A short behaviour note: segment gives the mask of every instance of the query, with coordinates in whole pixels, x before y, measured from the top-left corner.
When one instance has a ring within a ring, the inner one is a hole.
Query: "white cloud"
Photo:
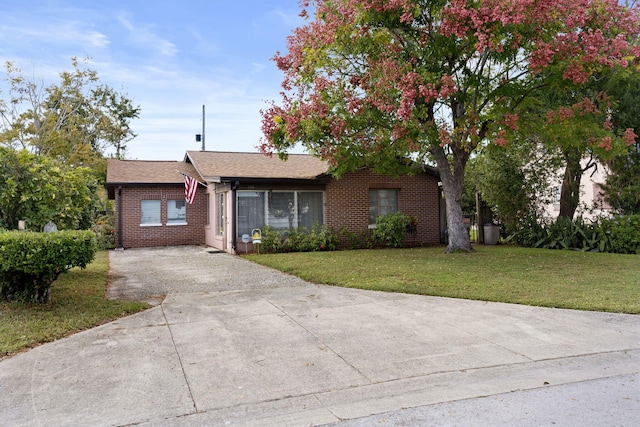
[[[253,62],[255,63],[252,63],[252,73],[255,74],[260,72],[265,69],[266,65],[265,64],[257,63]]]
[[[297,27],[303,22],[303,18],[299,16],[300,11],[296,10],[295,12],[288,11],[284,11],[278,7],[270,13],[276,16],[281,22],[285,26],[289,28]]]
[[[121,15],[117,19],[125,29],[128,30],[131,36],[131,40],[140,47],[146,49],[157,52],[164,56],[171,57],[177,54],[178,50],[175,44],[161,37],[154,32],[152,25],[144,24],[134,24],[127,18]]]
[[[94,31],[93,31],[88,34],[88,39],[87,39],[93,46],[102,48],[108,46],[110,42],[107,36],[101,33]]]
[[[76,22],[72,21],[59,21],[52,23],[47,23],[42,25],[32,24],[27,26],[19,23],[17,25],[5,26],[2,29],[2,35],[0,35],[0,39],[6,39],[11,36],[11,42],[19,45],[28,45],[55,46],[59,45],[76,46],[83,48],[104,48],[108,46],[110,42],[109,38],[104,34],[100,32],[84,28]]]

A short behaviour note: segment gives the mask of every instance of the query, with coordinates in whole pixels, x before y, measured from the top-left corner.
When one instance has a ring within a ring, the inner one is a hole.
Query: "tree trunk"
[[[558,217],[563,217],[572,220],[579,204],[580,188],[580,183],[582,175],[584,171],[581,166],[579,157],[575,158],[569,155],[565,155],[566,163],[561,189],[560,200],[560,209]]]
[[[454,167],[452,172],[448,158],[442,147],[438,147],[431,150],[435,157],[442,184],[442,188],[445,198],[447,218],[448,240],[447,253],[459,251],[471,252],[473,249],[470,241],[469,234],[464,223],[463,212],[461,206],[462,193],[464,178],[464,169],[468,156],[454,156]]]

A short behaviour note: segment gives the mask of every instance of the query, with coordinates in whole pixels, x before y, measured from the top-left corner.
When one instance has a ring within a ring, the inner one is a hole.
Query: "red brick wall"
[[[424,174],[394,178],[375,174],[365,170],[347,174],[339,180],[332,180],[327,184],[325,192],[325,223],[338,231],[342,226],[353,233],[368,232],[369,220],[369,189],[398,189],[399,211],[418,218],[417,236],[408,235],[406,243],[424,245],[440,243],[438,179],[432,176]],[[167,200],[180,200],[184,198],[184,186],[172,187],[122,187],[122,243],[124,248],[204,244],[207,208],[204,188],[199,188],[195,203],[186,207],[187,225],[166,225],[167,215]],[[141,200],[161,200],[161,226],[140,226],[141,208]],[[120,199],[116,188],[115,206],[116,218],[116,244],[118,241],[118,206]]]
[[[122,244],[124,248],[187,245],[197,245],[204,244],[205,240],[206,210],[206,195],[204,190],[199,188],[194,204],[186,205],[186,219],[187,225],[167,225],[167,200],[184,200],[184,186],[174,187],[122,187]],[[161,226],[140,226],[141,212],[141,200],[161,200]],[[118,242],[119,225],[118,217],[120,198],[116,187],[115,205],[116,219],[116,245]]]
[[[415,237],[408,235],[406,243],[423,245],[436,244],[440,243],[438,179],[430,175],[424,174],[413,176],[403,176],[395,178],[375,174],[367,169],[347,174],[338,180],[333,180],[327,185],[325,196],[326,207],[325,220],[326,224],[337,230],[343,226],[353,233],[368,231],[369,221],[369,189],[398,189],[398,207],[399,211],[418,218],[417,233]]]

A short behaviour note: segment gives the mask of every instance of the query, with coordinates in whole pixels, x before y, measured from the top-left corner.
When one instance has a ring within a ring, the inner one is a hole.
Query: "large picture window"
[[[161,200],[141,200],[141,225],[161,225]]]
[[[303,227],[309,230],[316,224],[323,225],[323,193],[319,191],[237,191],[237,235],[250,234],[253,228],[262,228],[267,225],[280,229],[295,229]]]
[[[398,189],[371,189],[369,192],[369,202],[370,224],[375,224],[378,216],[386,215],[398,212]]]
[[[186,200],[167,200],[167,224],[186,224]]]

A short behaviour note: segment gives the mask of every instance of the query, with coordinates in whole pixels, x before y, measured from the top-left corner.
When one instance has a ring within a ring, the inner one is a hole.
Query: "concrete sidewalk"
[[[272,286],[223,291],[174,293],[153,309],[42,346],[0,362],[0,421],[7,426],[185,425],[308,426],[350,420],[349,425],[425,425],[487,425],[470,422],[484,419],[470,414],[495,411],[488,425],[525,425],[517,420],[548,420],[554,409],[533,405],[523,417],[523,401],[570,403],[573,396],[596,408],[606,388],[608,403],[631,426],[640,422],[640,316],[575,311],[398,294],[382,293],[290,282],[291,276],[281,275],[285,287]],[[248,283],[257,276],[281,274],[225,254],[218,254],[244,264],[235,273]],[[584,414],[556,410],[558,426],[579,423]],[[204,264],[194,275],[217,274]]]

